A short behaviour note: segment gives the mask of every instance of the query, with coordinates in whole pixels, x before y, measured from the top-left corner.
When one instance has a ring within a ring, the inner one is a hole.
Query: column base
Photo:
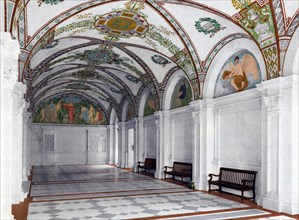
[[[263,208],[279,212],[281,212],[281,202],[279,196],[275,193],[268,193],[268,194],[264,196],[263,201],[263,205],[262,203]]]
[[[155,174],[154,175],[155,178],[160,179],[164,179],[164,170],[156,170]]]

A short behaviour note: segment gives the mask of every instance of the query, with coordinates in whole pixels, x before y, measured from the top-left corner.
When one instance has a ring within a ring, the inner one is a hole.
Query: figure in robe
[[[81,105],[81,112],[80,117],[84,122],[89,124],[90,123],[89,116],[89,109],[88,111],[87,107]]]
[[[101,111],[96,111],[95,116],[93,120],[93,122],[95,125],[102,124],[105,122],[104,118]]]
[[[234,62],[235,63],[230,63],[229,68],[229,69],[224,71],[222,77],[222,79],[227,80],[231,80],[230,83],[237,93],[238,92],[242,91],[248,87],[248,80],[246,74],[252,74],[254,79],[254,80],[258,80],[259,77],[258,66],[253,56],[249,54],[245,54],[241,62],[238,56],[235,57]]]
[[[187,92],[187,88],[184,80],[183,80],[179,89],[179,91],[177,95],[177,99],[176,97],[175,102],[176,107],[178,107],[182,106],[182,101],[186,96]]]
[[[53,102],[52,100],[48,107],[49,118],[50,122],[56,122],[56,106]]]
[[[74,107],[73,103],[68,103],[70,104],[65,103],[63,106],[64,108],[68,110],[68,123],[74,123],[75,113],[75,105]]]

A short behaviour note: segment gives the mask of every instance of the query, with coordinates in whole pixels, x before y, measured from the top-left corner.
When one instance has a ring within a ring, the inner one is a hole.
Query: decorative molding
[[[281,105],[284,100],[284,96],[281,94],[277,95],[268,97],[263,97],[263,99],[262,99],[265,106],[266,107],[268,112],[272,112],[279,111]]]
[[[96,135],[90,135],[89,138],[89,143],[88,150],[91,151],[98,151],[98,136]]]
[[[44,134],[43,143],[44,151],[54,151],[54,134]]]
[[[192,111],[192,116],[195,122],[200,122],[201,120],[201,113],[202,115],[201,111],[194,111],[193,113]]]

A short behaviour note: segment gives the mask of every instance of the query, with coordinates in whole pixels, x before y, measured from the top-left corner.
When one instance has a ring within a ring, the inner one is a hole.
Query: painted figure
[[[45,108],[42,108],[40,112],[40,114],[41,120],[40,118],[39,122],[43,122],[43,121],[47,122],[48,120],[46,117],[45,112]]]
[[[89,124],[90,123],[89,116],[89,109],[88,111],[87,107],[81,105],[81,112],[80,117],[84,122]]]
[[[73,104],[74,103],[69,103],[71,104],[64,104],[63,107],[68,110],[68,123],[74,123],[75,113],[75,108]]]
[[[104,118],[101,111],[96,111],[95,116],[93,120],[93,124],[99,125],[97,124],[103,124],[104,122]]]
[[[179,91],[177,95],[177,97],[175,101],[177,107],[183,106],[182,105],[182,100],[186,97],[187,89],[184,79],[181,83],[181,85],[179,89]]]
[[[56,106],[53,102],[52,100],[48,107],[49,120],[52,122],[56,122]]]
[[[230,80],[230,82],[232,86],[235,90],[237,92],[242,91],[248,87],[248,80],[246,74],[252,74],[254,79],[254,80],[258,80],[259,76],[258,67],[256,62],[253,56],[249,54],[245,54],[243,57],[242,61],[240,63],[240,59],[237,55],[234,60],[234,63],[230,63],[229,68],[229,69],[224,71],[221,77],[225,80]]]
[[[89,112],[89,118],[90,124],[94,124],[93,120],[94,121],[95,110],[92,105],[90,105]]]

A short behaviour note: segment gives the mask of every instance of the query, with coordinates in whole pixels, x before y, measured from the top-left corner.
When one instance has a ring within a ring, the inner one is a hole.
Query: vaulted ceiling
[[[278,37],[284,35],[293,26],[298,24],[298,8],[286,10],[280,1],[276,0],[271,3],[264,1],[252,2],[248,0],[239,1],[235,0],[210,1],[204,0],[193,1],[183,0],[178,1],[172,0],[159,1],[149,0],[128,1],[114,0],[5,0],[6,30],[11,32],[13,36],[19,39],[21,49],[19,79],[28,85],[27,98],[30,102],[32,110],[54,97],[70,94],[81,96],[98,106],[108,114],[113,108],[120,116],[124,102],[129,102],[137,110],[141,95],[145,89],[149,90],[155,101],[156,109],[161,109],[162,95],[169,78],[175,73],[183,70],[191,85],[193,92],[193,99],[200,99],[202,95],[204,82],[210,65],[218,50],[233,40],[243,38],[250,39],[257,44],[261,51],[270,46],[279,44]],[[245,20],[246,16],[254,16],[249,10],[255,8],[260,8],[255,11],[266,16],[270,13],[269,28],[274,38],[265,45],[260,40],[249,28],[250,19]],[[297,14],[287,22],[287,17],[292,17],[297,9]],[[285,1],[286,5],[295,3],[291,1]],[[276,68],[279,68],[279,58],[276,62]],[[268,73],[270,79],[275,76]]]

